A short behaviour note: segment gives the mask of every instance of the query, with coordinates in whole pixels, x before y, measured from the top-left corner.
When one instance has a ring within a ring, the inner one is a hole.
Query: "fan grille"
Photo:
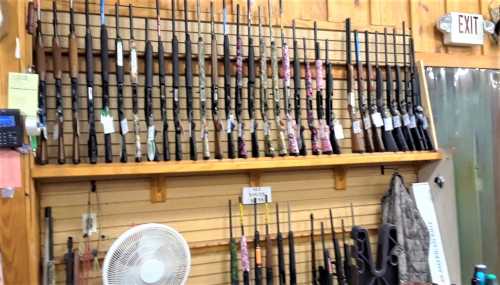
[[[106,255],[103,270],[103,281],[105,285],[130,284],[138,284],[171,285],[184,284],[187,279],[190,267],[190,255],[189,248],[186,242],[178,232],[167,226],[159,224],[144,224],[130,229],[124,233],[115,241]],[[154,278],[154,282],[150,279],[147,284],[141,277],[141,272],[143,273],[152,270],[144,267],[151,263],[150,260],[159,261],[153,263],[164,265],[158,272],[158,278]]]

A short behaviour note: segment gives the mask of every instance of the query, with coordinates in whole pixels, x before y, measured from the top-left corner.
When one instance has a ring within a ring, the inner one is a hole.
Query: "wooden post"
[[[346,190],[346,171],[345,167],[339,167],[334,170],[335,188],[335,190]]]
[[[151,178],[151,182],[150,197],[151,203],[158,203],[165,202],[166,200],[167,192],[166,194],[165,176],[161,175],[156,175],[158,176],[154,176]]]

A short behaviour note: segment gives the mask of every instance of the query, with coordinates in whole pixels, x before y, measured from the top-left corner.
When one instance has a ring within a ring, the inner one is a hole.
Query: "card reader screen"
[[[0,115],[0,128],[9,128],[14,127],[16,126],[15,117],[16,116],[10,115]]]

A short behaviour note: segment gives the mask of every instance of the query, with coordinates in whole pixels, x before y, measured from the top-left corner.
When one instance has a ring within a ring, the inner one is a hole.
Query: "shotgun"
[[[165,54],[164,47],[161,35],[161,26],[160,9],[160,5],[159,0],[156,0],[157,25],[158,53],[159,78],[160,100],[160,109],[162,125],[162,152],[164,161],[170,161],[170,155],[169,144],[168,129],[169,129],[167,115],[166,82],[165,65]]]
[[[196,131],[196,125],[194,120],[193,107],[193,81],[192,58],[192,43],[190,38],[188,20],[187,4],[187,0],[184,0],[184,16],[185,38],[185,77],[186,99],[188,126],[189,145],[190,151],[190,159],[196,162],[197,158]]]
[[[206,106],[207,102],[206,97],[206,84],[205,61],[205,45],[203,37],[201,35],[200,0],[196,0],[196,4],[198,41],[198,55],[199,77],[199,85],[200,107],[201,130],[202,150],[202,155],[204,160],[210,159],[210,149],[208,137],[208,128],[206,116]]]
[[[234,122],[231,105],[232,101],[231,92],[231,78],[232,72],[229,36],[229,32],[227,14],[226,2],[227,1],[223,0],[223,48],[224,80],[224,92],[225,112],[227,123],[226,129],[227,133],[228,153],[228,158],[235,159],[233,138]]]
[[[403,133],[402,132],[400,126],[394,126],[394,121],[398,122],[398,118],[400,122],[400,119],[395,100],[393,98],[393,90],[392,69],[388,62],[387,47],[387,30],[388,29],[384,28],[384,48],[386,71],[386,95],[387,105],[390,111],[392,117],[392,121],[390,122],[389,128],[386,124],[386,129],[392,129],[393,136],[400,151],[407,151],[408,147],[406,144]],[[385,122],[389,123],[388,121]]]
[[[385,150],[393,152],[398,151],[398,148],[393,136],[392,131],[392,119],[387,107],[383,98],[383,78],[382,69],[379,65],[378,58],[378,37],[379,33],[376,31],[375,38],[375,50],[376,72],[376,101],[377,111],[381,114],[384,125],[382,134]]]
[[[120,162],[124,163],[127,162],[126,135],[128,132],[128,124],[124,109],[123,86],[124,88],[124,74],[123,51],[123,42],[120,36],[119,31],[119,1],[115,2],[116,36],[115,44],[116,60],[116,70],[117,92],[118,119],[119,123],[120,139]]]
[[[297,139],[295,131],[296,131],[296,122],[293,118],[291,101],[290,86],[290,68],[289,51],[287,43],[283,31],[283,20],[282,20],[284,11],[283,0],[279,0],[280,8],[280,30],[282,46],[282,60],[283,82],[284,104],[285,114],[287,127],[288,149],[288,153],[292,156],[299,156],[299,148]]]
[[[39,76],[38,110],[38,115],[41,132],[39,138],[39,145],[37,149],[37,153],[36,160],[37,164],[44,165],[48,163],[48,152],[47,141],[48,137],[47,126],[47,105],[46,98],[47,100],[46,79],[46,62],[45,49],[43,41],[40,0],[37,0],[37,25],[35,49],[35,58],[36,70]]]
[[[44,272],[43,278],[44,276],[43,283],[45,285],[53,285],[56,283],[55,276],[55,268],[53,250],[53,224],[52,211],[51,207],[45,207],[45,229],[44,252]]]
[[[175,0],[171,0],[172,10],[172,43],[171,41],[172,49],[172,69],[173,107],[173,111],[175,134],[175,158],[177,162],[183,159],[182,142],[182,131],[179,96],[179,81],[180,83],[179,74],[179,44],[176,33],[175,24],[176,21],[175,14],[176,9],[175,4]]]
[[[340,122],[336,119],[333,106],[333,64],[329,60],[329,43],[328,38],[325,42],[325,48],[326,84],[325,113],[326,122],[329,128],[329,137],[332,150],[333,154],[340,154],[341,152],[339,142],[339,140],[344,137],[343,134],[343,130]],[[339,133],[337,135],[334,131],[337,129]]]
[[[237,27],[236,31],[237,43],[237,47],[236,52],[237,56],[236,65],[237,69],[236,78],[236,84],[235,105],[236,119],[238,127],[238,136],[237,140],[238,150],[238,158],[247,158],[248,154],[247,153],[245,141],[244,136],[244,121],[242,117],[242,113],[243,97],[242,99],[243,91],[243,43],[240,34],[240,7],[237,3]],[[230,104],[225,108],[229,108],[230,113]]]
[[[281,118],[281,106],[280,108],[281,95],[279,89],[279,78],[278,73],[279,71],[278,66],[277,49],[276,44],[274,40],[272,32],[273,28],[272,21],[272,14],[273,16],[271,0],[268,0],[268,4],[269,34],[271,49],[271,62],[272,82],[272,86],[273,108],[276,127],[278,131],[278,148],[277,148],[279,156],[283,156],[287,155],[287,148],[285,140],[285,125]]]
[[[266,234],[265,238],[266,242],[266,284],[269,285],[273,285],[273,263],[272,242],[272,238],[270,234],[269,227],[269,217],[268,202],[268,198],[266,194],[265,215],[265,221],[266,227],[265,225]]]
[[[66,285],[73,285],[74,283],[74,261],[75,255],[73,251],[73,239],[72,237],[68,237],[67,242],[67,251],[64,256],[65,270],[65,275]]]
[[[279,284],[281,285],[285,285],[286,283],[285,261],[284,255],[284,251],[283,236],[280,230],[280,224],[279,215],[280,217],[279,205],[280,204],[276,203],[276,210],[277,232],[277,242],[278,258]]]
[[[236,241],[233,236],[232,214],[232,209],[231,200],[229,200],[228,204],[229,214],[229,218],[230,244],[230,268],[231,284],[233,285],[237,285],[239,284],[238,273],[238,267],[237,246]]]
[[[55,82],[56,113],[56,123],[55,128],[58,140],[58,164],[65,164],[64,130],[64,105],[62,93],[62,70],[61,63],[62,59],[60,41],[57,29],[58,20],[57,19],[57,10],[56,1],[53,1],[53,26],[54,34],[52,43],[53,57],[54,72],[53,74]]]
[[[132,8],[132,4],[129,4],[129,15],[130,37],[129,43],[130,49],[130,76],[132,91],[132,105],[133,119],[135,142],[135,161],[139,163],[142,159],[141,141],[140,132],[141,132],[140,125],[139,113],[138,98],[138,69],[137,52],[135,42],[134,33]]]
[[[321,222],[321,238],[323,257],[323,273],[321,277],[321,284],[324,285],[333,285],[332,272],[331,259],[329,251],[327,247],[326,246],[325,239],[324,224],[325,223]]]
[[[251,144],[252,150],[251,150],[253,158],[259,157],[259,147],[257,133],[258,124],[256,120],[255,107],[255,84],[256,78],[255,57],[255,53],[253,44],[252,29],[251,25],[252,21],[252,14],[251,10],[252,0],[247,0],[248,19],[247,20],[248,42],[248,80],[247,84],[248,92],[248,110],[250,121]]]
[[[290,285],[296,285],[297,283],[297,277],[296,262],[295,249],[294,234],[292,230],[291,223],[291,215],[290,206],[288,203],[288,235],[289,257],[289,267],[290,281]]]
[[[275,153],[270,134],[271,130],[271,125],[269,119],[268,87],[267,83],[268,79],[267,74],[267,65],[266,44],[265,39],[263,34],[261,18],[261,9],[260,5],[258,10],[259,16],[259,44],[260,66],[260,109],[261,115],[264,125],[263,124],[264,136],[264,152],[266,157],[274,157]]]
[[[372,72],[372,66],[370,62],[369,39],[369,35],[368,31],[365,31],[365,53],[366,73],[367,103],[371,121],[372,128],[372,132],[375,151],[380,152],[385,152],[385,147],[383,141],[382,132],[383,122],[381,114],[378,111],[376,102],[372,100],[376,97],[376,90],[372,84],[373,73]]]
[[[339,243],[337,238],[335,228],[334,226],[333,213],[331,209],[329,209],[330,218],[330,222],[332,237],[332,241],[335,258],[335,273],[336,271],[337,280],[339,285],[347,285],[347,282],[345,278],[343,265],[342,262],[342,255],[341,255]]]
[[[88,124],[89,129],[88,144],[88,150],[89,162],[93,164],[97,163],[98,150],[97,145],[97,140],[95,124],[94,99],[93,93],[94,83],[94,73],[93,56],[92,37],[90,25],[89,13],[88,0],[86,0],[85,3],[86,32],[85,37],[85,54],[86,72],[87,94],[87,102]]]
[[[311,256],[311,264],[312,280],[312,284],[315,285],[319,285],[318,280],[316,264],[316,249],[315,244],[314,223],[314,218],[313,214],[310,214],[310,236]]]
[[[312,153],[314,155],[319,155],[320,151],[318,131],[316,127],[313,110],[313,97],[312,78],[310,66],[307,57],[307,52],[306,39],[303,37],[304,60],[305,64],[305,76],[306,98],[306,111],[308,127],[311,133]]]
[[[153,100],[152,94],[153,84],[153,50],[152,43],[148,35],[148,20],[149,19],[145,18],[145,53],[144,51],[145,57],[144,72],[145,76],[144,95],[144,107],[147,129],[147,157],[148,161],[158,161],[159,157],[157,148],[156,143],[156,132],[154,120],[152,100]]]
[[[262,260],[260,242],[260,234],[258,228],[258,222],[257,215],[258,217],[257,208],[257,201],[258,200],[254,199],[254,261],[255,285],[262,285]]]
[[[250,283],[250,266],[248,249],[246,236],[245,236],[243,220],[243,205],[241,202],[241,198],[240,201],[239,205],[240,215],[240,221],[241,235],[240,244],[241,264],[243,272],[243,284],[245,285],[249,285]]]
[[[351,21],[348,17],[345,22],[346,37],[346,59],[347,81],[347,88],[348,110],[351,121],[351,147],[353,153],[365,153],[365,145],[363,136],[362,125],[359,114],[356,104],[355,96],[353,91],[352,84],[354,76],[354,69],[352,64],[351,55]]]
[[[292,21],[293,39],[293,53],[294,59],[293,63],[294,83],[294,107],[295,123],[297,131],[297,141],[300,155],[305,156],[307,152],[304,135],[304,128],[302,125],[301,97],[301,69],[300,64],[299,53],[298,42],[296,38],[296,25],[295,20]]]
[[[214,155],[216,159],[222,159],[221,140],[223,133],[223,125],[219,116],[218,97],[218,61],[217,44],[217,40],[215,32],[214,19],[214,7],[213,0],[211,0],[210,4],[211,14],[211,77],[211,87],[212,117],[214,125]]]
[[[314,45],[315,55],[316,77],[316,105],[317,115],[319,123],[319,137],[321,145],[321,150],[322,154],[332,154],[332,149],[330,138],[329,129],[324,119],[323,98],[323,80],[324,76],[323,69],[323,63],[320,57],[320,43],[317,36],[317,24],[315,20],[314,25]]]
[[[347,243],[345,235],[345,230],[344,221],[342,218],[341,222],[342,232],[342,240],[344,252],[344,262],[343,264],[345,276],[346,279],[348,284],[356,284],[353,281],[354,272],[352,272],[353,268],[351,250],[350,245]]]
[[[104,131],[105,162],[110,164],[113,160],[111,134],[114,133],[113,119],[110,108],[109,87],[109,58],[108,35],[106,24],[105,11],[105,0],[100,0],[100,44],[101,52],[100,50],[101,68],[102,94],[102,100],[101,121]]]
[[[372,133],[372,129],[370,116],[367,105],[365,101],[364,94],[365,91],[363,87],[362,76],[361,53],[360,42],[358,32],[354,30],[355,42],[355,51],[357,87],[358,95],[358,104],[362,120],[365,147],[367,152],[373,152],[375,151]]]
[[[74,164],[80,164],[80,150],[79,139],[80,135],[79,116],[79,103],[78,80],[79,69],[78,60],[78,42],[75,31],[74,19],[74,15],[73,0],[70,0],[70,32],[68,41],[69,43],[69,55],[70,67],[71,89],[72,122],[73,135],[72,148],[72,160]]]

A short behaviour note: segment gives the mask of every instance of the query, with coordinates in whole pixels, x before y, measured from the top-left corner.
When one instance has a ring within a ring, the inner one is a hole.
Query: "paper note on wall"
[[[22,186],[21,175],[21,154],[14,150],[0,149],[0,188],[11,187],[16,188]]]
[[[430,238],[429,255],[429,265],[431,273],[432,281],[434,284],[445,285],[451,284],[450,282],[446,259],[444,253],[441,236],[436,214],[434,209],[434,205],[432,201],[431,191],[429,183],[414,183],[412,186],[412,191],[419,211],[428,229]]]
[[[8,108],[13,109],[20,109],[22,114],[29,117],[34,117],[37,115],[38,107],[38,74],[18,73],[10,72],[8,80]]]

